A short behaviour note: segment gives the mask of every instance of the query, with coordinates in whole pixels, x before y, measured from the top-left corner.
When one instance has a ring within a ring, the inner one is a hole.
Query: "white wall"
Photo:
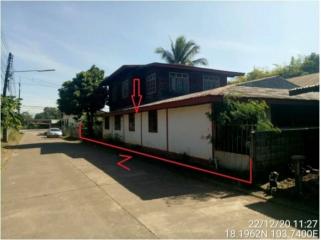
[[[135,118],[135,131],[129,131],[129,116],[127,113],[124,117],[124,130],[125,136],[124,141],[127,143],[140,145],[141,143],[141,114],[143,113],[136,113],[134,114]]]
[[[109,118],[109,129],[105,129],[105,119],[104,117],[102,127],[103,129],[103,138],[105,138],[110,135],[113,134],[114,124],[114,118],[115,117],[111,116]]]
[[[184,107],[178,108],[168,109],[168,120],[169,130],[168,128],[169,150],[170,152],[181,153],[186,153],[187,155],[204,159],[212,159],[212,145],[206,137],[209,135],[212,135],[212,125],[210,121],[206,115],[207,112],[211,112],[211,104],[203,104],[205,105],[200,105]]]
[[[142,119],[142,131],[143,129],[142,138],[143,146],[148,147],[154,148],[167,151],[166,140],[166,109],[156,111],[159,113],[157,114],[158,120],[158,126],[157,133],[149,132],[148,125],[148,112],[143,112]]]
[[[115,118],[113,115],[113,133],[114,137],[116,135],[123,141],[125,141],[124,136],[124,115],[122,115],[121,118],[121,126],[120,130],[115,130],[114,125],[115,127]]]
[[[106,137],[111,135],[113,136],[118,135],[123,141],[125,140],[124,137],[124,116],[121,117],[121,129],[119,130],[115,130],[115,118],[114,116],[110,116],[109,125],[109,129],[105,129],[105,126],[104,121],[102,125],[103,131],[103,137],[106,138]]]
[[[121,130],[119,131],[114,130],[114,116],[110,116],[110,130],[103,129],[104,138],[109,134],[121,136],[123,141],[127,143],[141,145],[148,147],[182,154],[184,153],[193,157],[196,157],[204,159],[212,159],[212,145],[206,137],[212,134],[212,125],[206,114],[207,112],[211,112],[211,104],[204,104],[202,105],[192,106],[168,109],[168,150],[167,147],[167,128],[166,109],[158,110],[158,128],[156,133],[149,132],[148,123],[148,112],[136,113],[135,116],[135,131],[129,131],[129,119],[128,114],[123,115],[121,119]]]

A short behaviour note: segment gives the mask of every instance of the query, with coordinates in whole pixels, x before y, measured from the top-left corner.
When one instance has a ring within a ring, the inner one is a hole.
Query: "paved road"
[[[125,164],[132,169],[129,172],[115,165],[119,158],[117,152],[94,145],[58,139],[48,139],[42,136],[36,131],[28,131],[24,135],[20,144],[12,148],[13,156],[5,164],[2,174],[2,238],[9,238],[226,238],[226,230],[245,230],[237,232],[237,237],[245,237],[251,220],[270,220],[270,223],[279,219],[311,219],[312,217],[302,212],[256,198],[234,190],[226,185],[205,182],[194,175],[175,167],[171,167],[151,160],[135,158]],[[297,229],[289,227],[286,234],[300,233]],[[267,230],[268,237],[272,237],[273,226]],[[265,234],[264,227],[262,232],[257,234]]]

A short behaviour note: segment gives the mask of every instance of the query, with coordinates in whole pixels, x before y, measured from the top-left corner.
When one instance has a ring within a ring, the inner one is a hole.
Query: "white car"
[[[48,128],[47,134],[47,138],[52,137],[62,137],[62,135],[63,135],[61,130],[58,128],[50,128],[49,130]]]

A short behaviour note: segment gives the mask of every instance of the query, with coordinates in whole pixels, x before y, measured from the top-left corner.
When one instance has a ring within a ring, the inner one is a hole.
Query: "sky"
[[[30,73],[14,73],[14,85],[9,92],[18,93],[17,83],[21,80],[22,111],[28,111],[32,113],[41,112],[44,106],[55,106],[58,95],[58,89],[64,81],[71,80],[77,72],[87,70],[94,64],[105,71],[106,77],[123,64],[144,64],[154,62],[163,62],[159,55],[155,54],[155,48],[160,47],[169,48],[170,39],[183,35],[189,40],[194,40],[201,48],[199,56],[207,58],[209,63],[208,68],[245,72],[251,71],[254,66],[272,69],[273,64],[287,64],[292,56],[307,55],[313,52],[319,52],[319,3],[314,1],[290,2],[292,1],[251,2],[148,2],[63,2],[1,2],[2,71],[9,50],[14,56],[14,70],[55,68],[56,72]]]

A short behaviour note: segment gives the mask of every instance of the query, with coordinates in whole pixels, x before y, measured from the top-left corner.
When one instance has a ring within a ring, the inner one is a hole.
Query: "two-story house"
[[[207,164],[214,162],[217,167],[233,170],[248,171],[249,167],[249,152],[245,152],[239,146],[241,141],[235,140],[240,138],[227,138],[221,134],[222,138],[231,145],[231,149],[222,148],[219,143],[216,123],[209,119],[208,114],[214,114],[219,110],[224,97],[232,95],[244,100],[253,99],[265,100],[272,108],[271,115],[272,120],[280,114],[280,110],[275,113],[274,109],[282,109],[282,116],[287,115],[286,119],[294,119],[300,114],[308,118],[318,119],[312,116],[318,111],[318,93],[308,93],[290,96],[289,89],[268,88],[248,86],[233,84],[227,85],[227,78],[242,75],[242,73],[218,70],[181,65],[154,63],[143,65],[124,65],[103,81],[102,85],[109,88],[109,100],[110,112],[104,113],[103,136],[108,140],[115,138],[127,144],[138,145],[149,151],[173,155],[178,154],[187,155],[191,159]],[[141,80],[141,92],[143,99],[138,113],[135,112],[131,99],[132,89],[132,80],[138,76]],[[290,114],[289,108],[296,110],[297,115]],[[215,141],[210,141],[209,136],[215,137]]]

